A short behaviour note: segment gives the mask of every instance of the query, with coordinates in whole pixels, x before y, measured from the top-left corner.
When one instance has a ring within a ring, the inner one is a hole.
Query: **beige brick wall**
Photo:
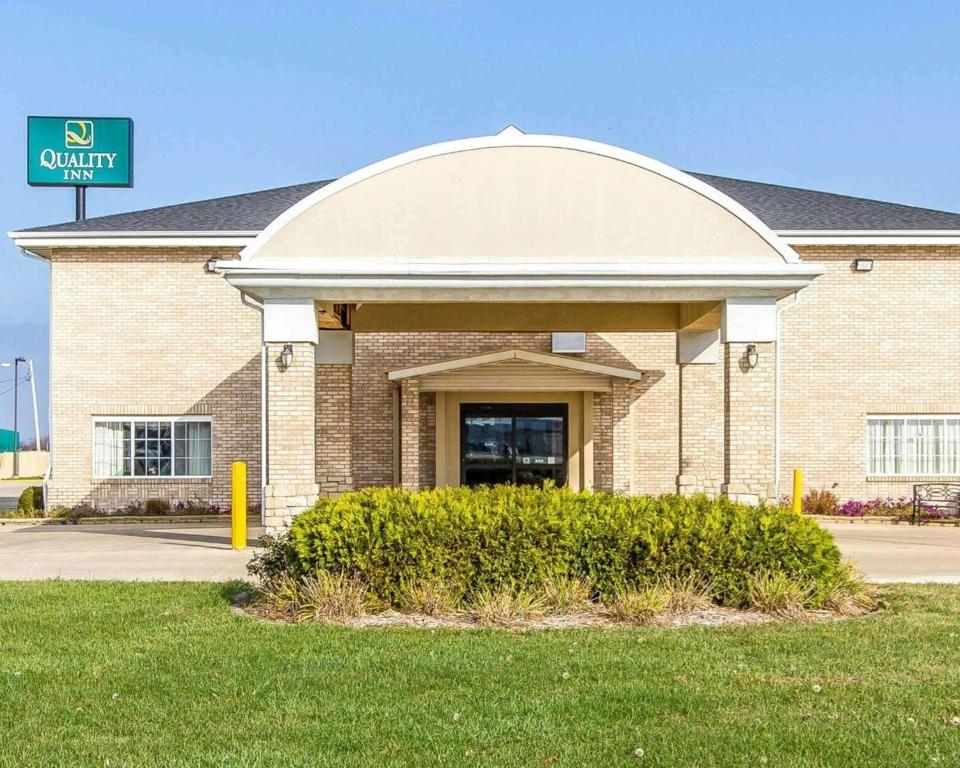
[[[345,364],[324,364],[316,366],[316,478],[322,494],[327,495],[340,493],[353,489],[353,477],[351,436],[352,402],[352,366]]]
[[[352,461],[356,488],[393,483],[393,433],[391,384],[385,379],[388,370],[514,347],[537,351],[550,351],[550,333],[395,333],[357,333],[352,391]],[[671,333],[606,333],[588,335],[587,353],[583,359],[624,367],[633,367],[654,371],[648,382],[631,390],[628,420],[621,431],[635,450],[632,473],[624,475],[622,486],[645,492],[670,492],[676,490],[678,455],[678,427],[677,398],[679,379],[675,359],[675,335]],[[607,393],[595,397],[595,472],[597,489],[610,490],[614,485],[612,397]],[[435,475],[435,399],[430,393],[419,395],[420,448],[417,471],[420,485],[430,485]]]
[[[109,507],[134,499],[199,497],[222,505],[229,502],[229,465],[238,458],[248,462],[251,504],[258,502],[260,431],[260,314],[220,277],[205,271],[206,261],[235,254],[211,249],[110,249],[95,252],[56,250],[52,259],[52,431],[54,454],[53,504],[62,505],[86,501]],[[824,264],[828,270],[783,314],[782,489],[788,490],[793,466],[805,468],[808,488],[834,486],[842,499],[907,494],[915,478],[892,481],[866,477],[866,415],[873,413],[960,413],[960,342],[956,317],[960,279],[960,247],[800,247],[802,258]],[[585,359],[654,372],[641,386],[630,389],[629,421],[616,428],[612,394],[595,397],[595,468],[597,489],[627,487],[634,492],[675,491],[678,476],[694,478],[687,488],[713,491],[722,480],[739,493],[772,494],[774,346],[761,344],[759,368],[745,373],[739,363],[745,344],[727,348],[719,365],[676,366],[674,333],[590,333]],[[549,351],[549,333],[395,333],[357,333],[355,365],[313,365],[308,345],[298,346],[293,374],[314,389],[292,388],[287,405],[275,401],[271,419],[294,438],[277,443],[277,482],[301,489],[310,470],[325,493],[393,482],[393,418],[387,370],[510,347]],[[96,415],[175,415],[208,414],[213,420],[214,467],[212,480],[92,480],[92,417]],[[434,474],[435,397],[427,392],[417,398],[418,483],[431,485]],[[626,478],[615,469],[614,441],[632,446],[632,469]],[[850,265],[857,256],[875,259],[872,273],[855,273]]]
[[[293,357],[288,367],[282,363],[283,342],[267,344],[267,484],[264,490],[264,512],[263,519],[268,531],[275,531],[285,526],[294,516],[314,503],[319,493],[317,482],[316,436],[317,369],[314,344],[304,342],[291,343]]]
[[[746,344],[722,344],[721,353],[724,367],[725,383],[725,477],[724,492],[731,497],[751,502],[774,497],[775,405],[775,343],[757,343],[758,361],[755,368],[749,368],[746,359]]]
[[[704,492],[713,495],[719,494],[724,481],[725,461],[725,366],[720,364],[685,364],[680,367],[680,474],[678,478],[678,488],[684,493]]]
[[[149,249],[57,250],[51,258],[51,431],[54,467],[50,501],[57,506],[86,502],[113,509],[131,500],[159,497],[175,500],[197,497],[223,506],[230,502],[230,464],[236,459],[248,462],[249,504],[260,503],[260,313],[243,303],[240,293],[204,268],[209,259],[233,257],[236,251]],[[92,417],[98,415],[175,415],[204,413],[212,417],[213,477],[209,480],[138,479],[92,480]]]
[[[401,461],[400,481],[403,488],[413,490],[421,488],[421,469],[420,465],[421,447],[420,382],[416,379],[404,379],[401,385],[400,407],[401,411],[401,439],[400,443]]]
[[[960,413],[960,292],[960,247],[808,247],[796,248],[804,260],[823,264],[828,272],[800,293],[799,303],[782,314],[782,491],[790,493],[792,468],[805,468],[807,488],[834,488],[840,499],[912,495],[912,484],[923,478],[905,478],[893,481],[868,478],[866,463],[866,415],[884,413]],[[856,273],[852,267],[855,258],[872,258],[875,264],[872,273]]]
[[[316,394],[317,378],[314,360],[314,345],[306,342],[290,344],[294,356],[289,367],[284,368],[280,361],[284,343],[267,344],[267,383],[268,464],[267,481],[272,486],[316,480]]]

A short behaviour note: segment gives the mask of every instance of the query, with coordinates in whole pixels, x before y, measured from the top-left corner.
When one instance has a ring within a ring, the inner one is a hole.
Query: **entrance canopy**
[[[412,378],[419,379],[421,391],[591,391],[602,392],[611,390],[611,378],[620,378],[635,382],[643,380],[644,372],[636,369],[609,366],[561,356],[518,349],[511,349],[428,364],[389,372],[388,380],[397,382]]]
[[[604,144],[561,136],[527,135],[511,126],[497,135],[431,145],[376,163],[322,187],[281,214],[235,259],[218,261],[216,267],[230,283],[259,299],[306,299],[345,303],[522,302],[667,302],[716,301],[734,297],[780,298],[808,285],[823,269],[800,261],[795,252],[740,204],[696,178],[644,156]]]

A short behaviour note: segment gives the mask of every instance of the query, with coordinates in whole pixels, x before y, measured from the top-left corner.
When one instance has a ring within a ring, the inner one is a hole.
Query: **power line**
[[[4,391],[0,392],[0,396],[1,396],[13,391],[19,384],[25,383],[30,380],[26,377],[15,384],[15,385]]]

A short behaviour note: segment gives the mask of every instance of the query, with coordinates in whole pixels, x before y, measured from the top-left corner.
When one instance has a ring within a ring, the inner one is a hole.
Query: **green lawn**
[[[884,591],[891,607],[885,614],[827,624],[791,624],[731,629],[514,632],[350,629],[266,624],[230,613],[223,586],[54,582],[35,584],[0,583],[0,766],[392,766],[396,765],[597,766],[960,766],[960,728],[948,724],[960,711],[960,587],[901,586]]]

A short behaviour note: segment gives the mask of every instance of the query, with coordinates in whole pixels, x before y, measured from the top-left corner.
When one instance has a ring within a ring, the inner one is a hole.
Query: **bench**
[[[923,517],[929,519],[939,519],[960,518],[960,484],[952,483],[929,483],[913,485],[913,524],[924,522]]]

